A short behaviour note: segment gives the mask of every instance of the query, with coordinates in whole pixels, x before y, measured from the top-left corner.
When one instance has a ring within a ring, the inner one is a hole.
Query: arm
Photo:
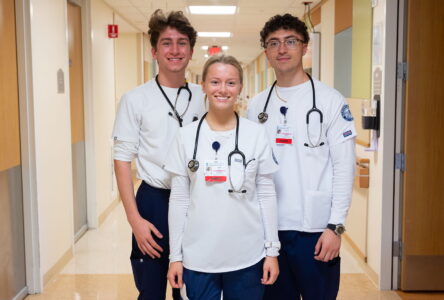
[[[355,158],[355,144],[354,139],[348,139],[341,143],[335,145],[330,148],[333,166],[333,196],[331,212],[329,223],[334,224],[344,224],[350,205],[354,178]],[[315,259],[326,262],[338,256],[341,243],[341,238],[329,229],[325,229],[325,230],[319,239],[315,247]]]
[[[118,188],[125,210],[127,218],[135,237],[139,248],[143,254],[148,254],[151,258],[160,257],[160,252],[164,251],[155,241],[152,236],[153,232],[157,237],[162,238],[162,235],[153,224],[141,217],[138,211],[135,199],[131,171],[131,162],[114,159],[114,165]]]
[[[271,285],[276,281],[279,271],[277,256],[279,255],[280,243],[278,238],[277,221],[277,208],[275,188],[274,183],[272,178],[272,174],[262,175],[258,174],[256,177],[257,193],[264,229],[265,237],[266,257],[263,268],[263,273],[262,284]]]
[[[181,288],[183,284],[182,276],[183,272],[182,255],[182,242],[190,199],[190,182],[187,176],[173,175],[172,182],[172,186],[169,205],[169,217],[168,215],[170,238],[170,266],[167,277],[170,283],[173,288]]]

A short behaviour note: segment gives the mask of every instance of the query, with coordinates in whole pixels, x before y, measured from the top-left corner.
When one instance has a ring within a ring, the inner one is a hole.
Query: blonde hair
[[[206,62],[203,68],[202,77],[202,81],[205,81],[210,66],[216,63],[220,63],[230,65],[236,68],[239,74],[240,83],[243,84],[243,70],[238,60],[234,57],[230,55],[220,54],[216,55],[214,55],[209,58]]]

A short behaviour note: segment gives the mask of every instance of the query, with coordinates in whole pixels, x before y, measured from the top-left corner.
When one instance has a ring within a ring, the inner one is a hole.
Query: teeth
[[[216,99],[221,100],[228,100],[228,97],[216,97]]]

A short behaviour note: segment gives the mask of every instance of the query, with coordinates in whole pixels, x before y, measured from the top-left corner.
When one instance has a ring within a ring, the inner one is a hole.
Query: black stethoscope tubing
[[[207,115],[207,113],[205,113],[200,120],[197,127],[194,146],[193,156],[192,160],[190,160],[188,164],[188,168],[193,172],[197,171],[199,167],[199,161],[196,159],[200,132],[201,126],[203,121]],[[234,154],[238,154],[242,157],[242,161],[244,168],[246,165],[246,161],[245,156],[243,152],[239,150],[238,144],[239,130],[239,118],[238,114],[234,111],[236,118],[236,126],[235,145],[234,150],[229,153],[228,158],[228,166],[231,166],[231,159]]]
[[[180,127],[184,126],[183,125],[183,121],[182,117],[186,112],[187,111],[191,101],[192,95],[192,93],[190,89],[189,90],[188,82],[185,82],[185,85],[178,88],[176,99],[174,106],[171,102],[163,89],[160,84],[158,80],[158,75],[156,75],[155,79],[156,83],[163,95],[175,115]],[[182,89],[184,89],[189,93],[187,106],[182,116],[178,113],[176,109],[177,101],[178,98]]]
[[[308,143],[304,143],[304,147],[305,146],[313,148],[319,146],[321,146],[325,143],[319,143],[319,142],[315,145],[312,143],[308,134],[308,128],[309,124],[310,116],[313,113],[318,113],[320,117],[321,129],[322,131],[323,117],[323,113],[317,108],[316,103],[316,96],[314,84],[312,77],[307,73],[306,74],[310,81],[312,89],[312,97],[313,107],[308,111],[306,115],[307,135],[310,145]],[[258,114],[258,119],[260,123],[265,123],[268,119],[268,115],[266,111],[267,108],[271,97],[272,92],[277,82],[276,80],[271,87],[266,100],[263,111],[262,112]],[[323,132],[321,132],[320,137],[322,133]]]

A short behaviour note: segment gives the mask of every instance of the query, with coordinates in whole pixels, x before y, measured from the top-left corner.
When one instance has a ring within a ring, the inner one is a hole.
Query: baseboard
[[[120,201],[120,197],[115,197],[115,198],[105,210],[100,214],[99,219],[99,226],[101,226],[106,219],[116,206],[118,205]]]
[[[65,254],[44,274],[43,279],[43,284],[45,287],[47,283],[56,275],[60,273],[60,272],[63,268],[73,257],[73,249],[71,248],[65,252]]]
[[[370,266],[367,262],[367,258],[366,257],[359,249],[356,245],[351,239],[348,235],[344,234],[343,236],[348,244],[350,245],[350,253],[355,257],[358,262],[360,266],[364,271],[366,275],[367,275],[377,288],[379,287],[379,276]]]
[[[25,298],[28,294],[28,290],[27,287],[25,287],[13,298],[11,299],[14,300],[21,300]]]
[[[367,258],[366,256],[359,248],[347,233],[344,233],[342,237],[344,238],[351,247],[355,253],[362,261],[366,263],[367,262]]]

